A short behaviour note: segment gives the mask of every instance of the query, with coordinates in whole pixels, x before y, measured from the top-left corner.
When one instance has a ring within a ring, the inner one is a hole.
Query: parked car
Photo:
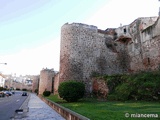
[[[3,91],[0,91],[0,97],[5,97],[5,95]]]
[[[23,96],[27,96],[27,92],[23,92],[22,95]]]
[[[4,91],[4,94],[7,96],[11,96],[13,94],[9,91]]]
[[[15,91],[11,91],[13,95],[14,93],[15,95]]]

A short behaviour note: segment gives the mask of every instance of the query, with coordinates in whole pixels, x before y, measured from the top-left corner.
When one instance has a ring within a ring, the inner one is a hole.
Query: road
[[[13,96],[6,97],[2,98],[4,97],[0,97],[0,120],[10,120],[11,117],[14,117],[15,111],[15,110],[20,108],[20,107],[27,97],[28,96],[22,96],[22,91],[16,91],[15,94],[11,95]]]

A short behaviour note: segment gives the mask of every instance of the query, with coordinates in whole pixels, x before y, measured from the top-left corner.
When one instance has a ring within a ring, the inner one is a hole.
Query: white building
[[[4,87],[5,81],[5,80],[4,76],[0,74],[0,87]]]

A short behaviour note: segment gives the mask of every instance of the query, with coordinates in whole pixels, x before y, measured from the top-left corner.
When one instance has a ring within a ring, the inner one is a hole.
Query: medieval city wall
[[[60,82],[62,82],[68,80],[73,80],[82,81],[86,84],[86,88],[87,88],[89,92],[91,89],[91,85],[92,85],[90,77],[95,73],[104,74],[113,74],[122,73],[122,69],[119,64],[119,62],[117,59],[118,56],[116,52],[112,49],[110,49],[110,45],[108,41],[112,42],[113,38],[109,35],[102,33],[98,32],[98,31],[97,27],[78,23],[73,23],[71,24],[64,24],[61,29],[61,41],[60,62]]]
[[[54,78],[54,94],[58,94],[58,90],[59,82],[59,73],[57,73]]]
[[[144,30],[142,32],[143,44],[142,42],[143,54],[143,64],[145,67],[145,69],[151,70],[155,70],[160,69],[160,46],[159,48],[160,44],[160,19],[159,19],[151,26],[150,26]]]
[[[37,76],[33,76],[32,79],[33,80],[32,87],[32,92],[35,92],[36,88],[38,91],[39,85],[40,76],[39,75]]]
[[[39,94],[43,94],[43,93],[45,90],[48,91],[52,92],[53,88],[54,82],[53,83],[55,73],[54,70],[50,69],[44,69],[40,71],[40,75],[39,88]]]
[[[160,25],[160,23],[157,22],[160,20],[156,18],[158,17],[150,17],[148,18],[138,19],[136,23],[137,28],[136,33],[136,34],[131,33],[133,37],[132,36],[132,41],[133,41],[130,45],[132,45],[132,50],[128,52],[130,52],[131,60],[130,65],[131,63],[131,69],[136,72],[140,71],[153,70],[157,70],[158,66],[160,62],[159,55],[160,53],[158,45],[159,45],[159,37],[158,37],[160,34],[158,31],[160,30],[158,26]],[[129,47],[129,45],[127,46]]]
[[[139,18],[134,21],[130,24],[113,29],[100,30],[95,26],[82,24],[80,23],[64,24],[61,29],[61,38],[60,61],[60,72],[55,76],[54,83],[54,90],[57,94],[59,84],[64,81],[72,80],[81,81],[85,82],[87,92],[92,92],[92,88],[93,82],[91,78],[95,73],[103,75],[104,74],[114,74],[129,73],[150,70],[155,70],[160,69],[160,32],[159,34],[160,28],[160,21],[159,17],[149,17],[145,18]]]
[[[159,34],[160,27],[159,18],[157,17],[147,17],[143,18],[139,18],[130,24],[126,26],[122,26],[122,27],[116,29],[116,31],[118,34],[118,38],[122,37],[121,36],[130,38],[130,40],[127,44],[126,42],[125,45],[127,48],[128,53],[130,61],[129,63],[130,65],[128,73],[129,72],[136,72],[150,70],[156,70],[158,67],[160,62],[159,55],[160,54],[159,47],[159,38],[160,32]],[[124,31],[125,28],[125,33]]]

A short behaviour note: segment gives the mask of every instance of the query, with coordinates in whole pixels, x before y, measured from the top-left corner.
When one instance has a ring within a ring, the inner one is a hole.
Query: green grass
[[[130,118],[132,117],[127,118],[125,117],[125,113],[134,114],[138,113],[139,114],[159,114],[159,120],[160,118],[160,103],[158,102],[151,102],[137,101],[139,102],[131,101],[125,102],[113,101],[115,102],[111,101],[102,102],[95,100],[97,99],[84,99],[77,101],[79,102],[68,103],[65,101],[60,99],[56,96],[52,96],[52,94],[50,97],[46,97],[49,99],[60,104],[65,107],[70,109],[78,113],[91,119],[92,120],[133,120],[139,119],[137,120],[154,120],[157,118]]]

